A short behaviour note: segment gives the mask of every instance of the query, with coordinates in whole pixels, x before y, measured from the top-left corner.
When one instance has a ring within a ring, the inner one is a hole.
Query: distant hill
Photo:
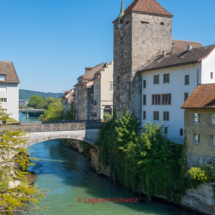
[[[49,93],[51,92],[46,93],[37,91],[25,90],[20,89],[19,92],[19,99],[30,99],[31,96],[36,95],[40,96],[41,97],[51,97],[60,98],[65,94],[63,93]]]

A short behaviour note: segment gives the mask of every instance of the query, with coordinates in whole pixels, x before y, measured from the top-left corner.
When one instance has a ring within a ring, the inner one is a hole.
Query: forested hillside
[[[31,96],[36,95],[37,95],[43,98],[46,97],[48,97],[61,98],[64,93],[49,93],[51,92],[46,93],[37,91],[25,90],[20,89],[19,92],[19,99],[30,99]]]

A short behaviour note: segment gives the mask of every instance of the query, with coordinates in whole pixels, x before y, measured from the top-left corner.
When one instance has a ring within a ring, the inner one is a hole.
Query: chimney
[[[192,45],[189,44],[187,47],[187,51],[190,52],[192,49]]]
[[[94,68],[92,67],[85,67],[85,73],[86,73],[92,70]]]

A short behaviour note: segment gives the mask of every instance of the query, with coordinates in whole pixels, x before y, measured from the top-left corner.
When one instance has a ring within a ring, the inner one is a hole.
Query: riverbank
[[[210,215],[214,215],[215,213],[214,194],[215,196],[214,188],[215,184],[211,183],[206,183],[208,184],[199,185],[195,190],[193,189],[186,190],[186,195],[184,195],[177,203],[172,195],[171,199],[171,203],[188,210],[200,214]],[[97,147],[93,147],[91,146],[89,151],[90,155],[91,163],[91,167],[97,174],[102,175],[108,178],[109,178],[110,174],[110,169],[109,167],[101,166],[99,163],[99,150]],[[66,144],[67,147],[70,147],[75,149],[79,151],[79,153],[84,153],[83,143],[78,142],[80,141],[72,140],[68,140]],[[135,192],[141,195],[146,196],[146,192],[139,188]],[[165,195],[160,194],[160,195],[153,196],[155,197],[164,200],[167,202],[167,199]]]

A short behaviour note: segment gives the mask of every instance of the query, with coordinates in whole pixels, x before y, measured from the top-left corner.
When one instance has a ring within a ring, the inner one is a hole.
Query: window
[[[171,104],[171,94],[163,94],[162,97],[162,104]]]
[[[164,127],[164,134],[167,134],[168,132],[168,127]]]
[[[195,113],[193,115],[193,123],[196,124],[200,124],[201,122],[201,114]]]
[[[82,111],[85,112],[85,108],[82,108]]]
[[[210,135],[210,144],[214,146],[215,146],[215,136],[214,135]]]
[[[7,98],[0,98],[0,102],[7,102]]]
[[[170,83],[170,75],[168,74],[164,74],[163,79],[163,83]]]
[[[210,78],[213,79],[213,72],[210,73]]]
[[[146,95],[143,95],[143,105],[146,105]]]
[[[163,112],[163,120],[165,121],[169,121],[169,112],[165,112],[167,111]]]
[[[188,99],[189,95],[189,93],[184,93],[184,101],[186,101]]]
[[[146,111],[143,111],[143,120],[146,120]]]
[[[159,120],[159,112],[158,111],[154,111],[153,114],[153,120]]]
[[[200,134],[194,134],[193,137],[193,143],[196,144],[200,144]]]
[[[5,81],[5,75],[0,75],[0,81]]]
[[[185,75],[185,85],[189,85],[189,75]]]
[[[183,136],[183,129],[180,129],[180,136]]]
[[[110,94],[110,101],[113,101],[113,94]]]
[[[210,117],[210,122],[211,124],[215,124],[215,114],[211,114]]]
[[[113,90],[113,82],[110,82],[110,90]]]
[[[152,95],[152,105],[156,105],[161,104],[160,95]]]
[[[5,87],[0,87],[0,92],[7,92],[7,88]]]
[[[144,80],[143,83],[143,87],[145,90],[146,86],[146,80]]]
[[[161,22],[160,25],[164,25],[164,22]]]
[[[120,81],[120,77],[118,75],[117,80],[118,85]]]
[[[155,75],[154,78],[154,84],[159,84],[159,75]]]
[[[141,21],[142,24],[149,24],[149,22],[145,21]]]

